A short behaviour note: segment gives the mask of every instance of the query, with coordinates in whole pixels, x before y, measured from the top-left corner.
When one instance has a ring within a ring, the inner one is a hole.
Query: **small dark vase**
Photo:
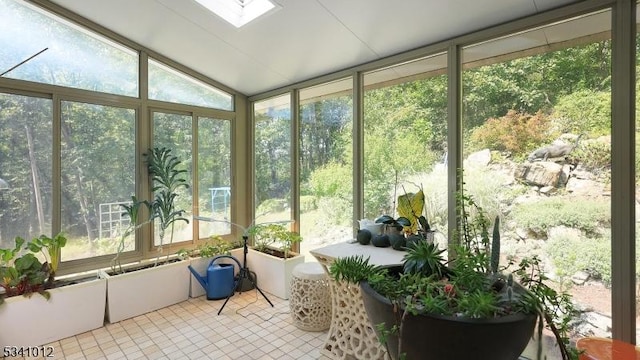
[[[379,234],[381,235],[376,235],[372,237],[371,242],[374,246],[379,247],[390,247],[389,236],[385,234]]]
[[[360,244],[364,245],[368,245],[370,242],[372,238],[372,234],[369,230],[365,229],[362,229],[357,231],[357,240]]]
[[[423,314],[415,315],[407,314],[402,325],[401,353],[406,354],[406,360],[432,359],[445,360],[471,359],[516,360],[525,349],[533,333],[537,318],[536,314],[515,314],[498,318],[486,319],[471,319],[449,316]],[[366,312],[379,338],[380,336],[377,325],[383,323],[388,331],[395,324],[399,325],[402,315],[401,308],[394,312],[394,307],[390,301],[371,288],[367,282],[363,280],[360,284]],[[387,348],[393,360],[398,360],[398,336],[390,333],[387,336]],[[399,272],[402,268],[393,268],[391,272]]]
[[[389,237],[389,241],[392,248],[396,250],[403,251],[404,251],[406,245],[406,241],[405,237],[401,234],[390,234]]]

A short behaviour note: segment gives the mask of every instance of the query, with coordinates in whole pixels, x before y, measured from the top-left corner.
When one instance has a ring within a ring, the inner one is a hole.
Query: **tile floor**
[[[95,360],[102,359],[114,360],[119,359],[187,359],[244,360],[256,359],[301,360],[322,359],[320,349],[326,338],[327,332],[308,332],[300,330],[293,325],[289,312],[289,302],[266,293],[274,305],[273,309],[257,291],[251,290],[233,296],[224,308],[221,314],[216,315],[225,300],[209,301],[203,296],[114,324],[107,324],[101,328],[49,344],[54,348],[54,359],[64,359],[68,360],[83,359]]]

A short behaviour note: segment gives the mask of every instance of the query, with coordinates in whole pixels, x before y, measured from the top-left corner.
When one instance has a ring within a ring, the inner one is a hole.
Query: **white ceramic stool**
[[[293,270],[292,274],[290,298],[289,297],[290,312],[295,326],[306,331],[323,331],[329,328],[331,321],[331,298],[329,284],[327,276],[322,266],[318,263],[312,262],[298,264]]]

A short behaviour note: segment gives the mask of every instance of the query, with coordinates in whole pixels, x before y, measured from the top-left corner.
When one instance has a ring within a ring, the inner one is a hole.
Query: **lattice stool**
[[[312,262],[297,265],[293,270],[292,275],[289,303],[294,326],[306,331],[323,331],[329,328],[331,321],[331,297],[328,279],[326,274],[320,264]]]

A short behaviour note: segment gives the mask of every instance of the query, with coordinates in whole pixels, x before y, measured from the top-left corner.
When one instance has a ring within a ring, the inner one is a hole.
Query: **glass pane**
[[[291,184],[292,180],[291,157],[291,121],[290,98],[288,94],[279,97],[261,101],[254,104],[255,128],[255,171],[256,203],[255,224],[273,221],[291,221]]]
[[[230,94],[211,86],[167,66],[159,62],[149,59],[149,99],[200,106],[220,109],[225,110],[233,110],[233,98]]]
[[[153,115],[153,146],[160,148],[165,147],[171,149],[171,154],[177,156],[181,162],[177,168],[187,170],[185,177],[189,185],[188,189],[180,188],[177,193],[178,194],[174,204],[176,210],[185,210],[183,217],[188,219],[189,223],[182,221],[175,221],[173,228],[170,227],[164,239],[160,239],[159,227],[156,220],[154,235],[154,245],[158,246],[173,243],[193,240],[192,222],[192,178],[192,116],[155,112]]]
[[[637,132],[640,127],[640,81],[638,81],[638,74],[640,74],[640,22],[636,24],[638,32],[636,35],[636,101],[635,105],[636,111],[635,118],[636,138],[635,157],[636,165],[635,170],[636,178],[636,191],[638,191],[638,186],[640,178],[640,136],[638,136]],[[635,262],[636,290],[635,292],[636,296],[635,300],[636,308],[636,317],[635,321],[636,327],[636,345],[640,345],[640,225],[640,212],[636,209],[636,235],[635,239],[636,243],[636,264]],[[640,2],[637,6],[636,16],[637,20],[640,21]]]
[[[447,129],[447,79],[446,72],[447,54],[440,54],[364,74],[365,91],[364,104],[364,214],[366,219],[373,220],[381,215],[400,216],[397,212],[398,196],[417,194],[422,190],[425,205],[422,213],[427,219],[432,229],[446,242],[448,216],[446,155]]]
[[[13,247],[15,237],[19,236],[28,240],[43,234],[51,236],[52,194],[52,100],[0,93],[0,248]]]
[[[62,119],[61,130],[61,183],[62,191],[61,228],[68,238],[68,243],[62,250],[63,261],[115,253],[122,233],[129,223],[129,219],[122,216],[123,211],[120,204],[128,204],[135,190],[135,110],[82,103],[63,101],[61,108]],[[125,239],[125,251],[133,250],[135,246],[133,237]]]
[[[300,231],[304,240],[300,244],[301,253],[306,256],[307,261],[316,261],[309,251],[322,246],[351,239],[353,235],[353,183],[352,130],[353,126],[352,105],[352,78],[337,81],[300,90],[300,171],[301,185],[300,206],[301,218]]]
[[[611,74],[610,11],[588,15],[463,49],[463,57],[464,155],[465,192],[484,208],[490,219],[501,215],[502,251],[502,265],[509,257],[517,262],[525,256],[538,255],[545,265],[545,270],[560,290],[568,290],[580,309],[587,309],[579,317],[584,320],[571,335],[577,337],[590,335],[611,337],[611,213],[610,189],[611,167]],[[548,359],[560,358],[556,347],[548,347]]]
[[[198,207],[199,215],[221,221],[231,221],[231,205],[230,201],[231,193],[231,127],[230,121],[210,118],[198,118],[198,182],[199,188]],[[199,221],[199,238],[207,238],[213,235],[230,234],[230,225],[223,222],[211,222]]]
[[[41,51],[46,50],[3,76],[11,78],[129,96],[138,96],[138,57],[137,53],[103,37],[73,24],[59,17],[31,5],[24,1],[0,0],[0,73],[7,71]]]

